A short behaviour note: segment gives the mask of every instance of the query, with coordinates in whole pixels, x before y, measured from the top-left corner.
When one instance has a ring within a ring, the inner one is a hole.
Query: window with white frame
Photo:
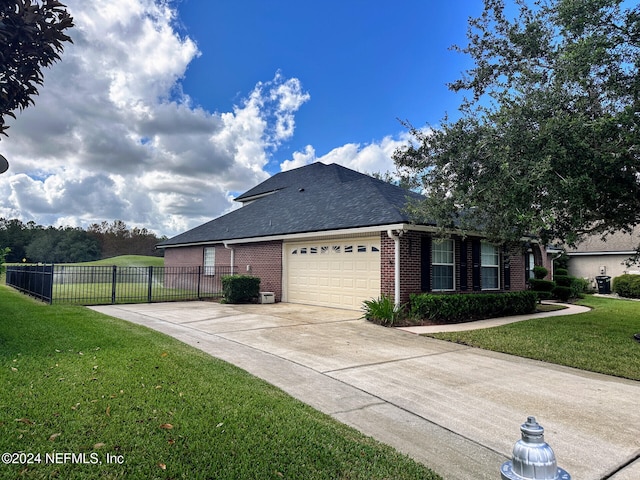
[[[454,279],[454,269],[455,265],[454,254],[454,241],[449,239],[435,240],[432,243],[432,290],[436,291],[455,290]]]
[[[215,275],[215,247],[204,247],[204,275],[212,276]]]
[[[481,284],[483,290],[496,290],[500,288],[499,262],[500,256],[498,247],[489,243],[482,242],[481,247]]]

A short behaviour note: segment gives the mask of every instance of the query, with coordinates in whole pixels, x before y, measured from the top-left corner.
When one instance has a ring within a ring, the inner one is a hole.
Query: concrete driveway
[[[498,479],[500,465],[511,457],[512,446],[520,437],[519,426],[532,414],[545,429],[545,439],[554,449],[559,465],[569,472],[574,480],[637,480],[640,476],[640,383],[425,338],[406,332],[380,327],[359,319],[359,312],[283,303],[264,305],[224,305],[207,302],[98,306],[95,310],[158,330],[239,367],[277,386],[302,401],[426,464],[448,480]]]

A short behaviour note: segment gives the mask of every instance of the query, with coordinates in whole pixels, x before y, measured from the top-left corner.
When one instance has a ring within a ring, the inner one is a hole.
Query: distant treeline
[[[155,245],[167,238],[160,237],[144,228],[129,228],[122,220],[116,220],[111,223],[104,221],[99,224],[93,224],[85,230],[81,228],[42,226],[32,221],[25,223],[17,219],[8,219],[0,218],[0,249],[7,247],[11,250],[5,258],[5,262],[20,262],[67,263],[91,261],[121,255],[149,255],[162,256],[163,250],[155,251]]]

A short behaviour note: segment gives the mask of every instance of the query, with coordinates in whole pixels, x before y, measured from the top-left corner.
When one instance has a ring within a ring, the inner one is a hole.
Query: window
[[[497,246],[483,242],[481,245],[481,284],[483,290],[500,289],[499,280],[499,250]]]
[[[344,253],[353,253],[353,246],[351,245],[346,245],[344,248]]]
[[[358,253],[366,253],[367,250],[367,246],[363,245],[358,245],[357,249]]]
[[[535,261],[534,254],[532,253],[528,253],[528,266],[527,264],[528,272],[528,279],[536,278],[535,277],[534,273]]]
[[[443,290],[454,290],[454,240],[434,240],[432,244],[432,288],[434,291]]]
[[[204,275],[212,276],[215,275],[215,247],[205,247],[204,250]]]

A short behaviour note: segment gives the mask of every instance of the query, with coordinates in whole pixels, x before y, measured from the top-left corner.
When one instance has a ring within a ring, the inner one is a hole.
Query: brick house
[[[311,304],[360,310],[363,301],[386,294],[404,304],[413,292],[495,292],[524,290],[534,263],[539,264],[544,258],[536,244],[515,243],[508,245],[493,245],[479,236],[461,236],[453,232],[449,239],[435,237],[435,224],[413,224],[404,210],[408,202],[420,199],[420,195],[336,164],[313,163],[307,166],[277,174],[237,198],[242,207],[159,244],[165,251],[165,266],[202,266],[205,273],[216,266],[234,266],[238,272],[261,277],[261,290],[274,292],[277,301]]]

